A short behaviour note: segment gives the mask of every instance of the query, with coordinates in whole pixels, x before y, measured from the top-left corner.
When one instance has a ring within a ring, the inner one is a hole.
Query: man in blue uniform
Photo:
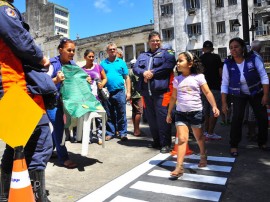
[[[50,61],[45,57],[44,57],[42,52],[35,44],[29,32],[28,33],[29,27],[24,21],[19,11],[11,4],[14,0],[0,0],[0,68],[0,100],[11,86],[15,83],[28,93],[44,112],[43,116],[36,127],[24,149],[25,158],[29,172],[30,178],[33,184],[39,186],[32,186],[35,193],[36,201],[44,202],[48,201],[45,188],[45,174],[44,172],[48,161],[52,153],[52,139],[49,127],[49,121],[45,111],[45,107],[43,99],[41,95],[30,94],[27,90],[26,84],[27,83],[24,71],[24,65],[29,65],[42,68],[49,67]],[[14,150],[7,144],[1,161],[1,168],[0,195],[1,201],[6,201],[8,197],[11,175],[13,162]],[[14,127],[16,127],[16,123],[14,123]],[[1,116],[5,116],[2,113]]]
[[[145,111],[148,124],[149,123],[151,134],[153,138],[153,142],[151,146],[152,147],[157,149],[161,148],[160,153],[166,153],[170,152],[171,140],[171,124],[166,123],[167,109],[172,91],[173,68],[175,67],[176,63],[174,52],[168,49],[160,48],[161,44],[160,33],[154,31],[149,34],[148,41],[150,49],[149,51],[140,54],[135,65],[134,64],[133,73],[139,77],[138,85],[138,89],[143,97],[145,104]]]

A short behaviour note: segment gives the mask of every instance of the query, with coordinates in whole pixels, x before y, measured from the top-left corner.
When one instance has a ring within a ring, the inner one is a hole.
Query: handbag
[[[37,95],[42,95],[43,99],[46,109],[52,109],[56,107],[57,105],[57,89],[51,77],[47,74],[45,69],[36,68],[29,65],[24,65],[24,71],[27,84],[27,90],[31,93]]]
[[[97,93],[99,99],[104,102],[108,100],[110,95],[108,89],[105,87],[104,87],[101,89],[98,88]],[[94,79],[98,87],[98,83],[102,81],[101,80],[97,78],[95,79]]]

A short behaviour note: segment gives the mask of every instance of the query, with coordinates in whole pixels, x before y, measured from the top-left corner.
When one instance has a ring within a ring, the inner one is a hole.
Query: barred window
[[[191,24],[187,25],[188,35],[190,37],[194,35],[201,35],[201,23],[194,23],[196,24]]]
[[[218,54],[221,58],[222,59],[228,58],[227,57],[227,48],[225,47],[221,48],[218,48]]]
[[[169,4],[167,4],[161,5],[161,16],[168,15],[172,15],[173,13],[173,4],[171,3]]]
[[[170,28],[166,29],[163,29],[162,32],[163,40],[166,40],[164,41],[169,40],[175,39],[174,38],[174,28]]]
[[[67,34],[68,30],[64,28],[57,26],[55,26],[55,29],[57,32]]]
[[[215,0],[215,3],[216,7],[224,7],[224,0]]]
[[[68,13],[64,11],[57,9],[55,9],[55,14],[57,14],[64,17],[68,17]]]
[[[55,22],[63,25],[67,25],[68,22],[65,20],[55,17]]]
[[[189,50],[189,53],[190,51],[193,55],[194,54],[199,57],[201,56],[203,52],[202,53],[202,49],[192,49],[194,50]]]
[[[228,0],[228,5],[236,5],[237,4],[237,0]]]
[[[186,0],[187,9],[194,8],[200,8],[200,1],[198,0]]]
[[[217,31],[218,35],[220,33],[225,33],[226,32],[225,27],[225,21],[221,21],[223,22],[217,22]]]

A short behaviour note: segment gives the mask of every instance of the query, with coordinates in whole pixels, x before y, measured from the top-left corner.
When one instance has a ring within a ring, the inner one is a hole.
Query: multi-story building
[[[31,23],[31,34],[36,37],[49,36],[53,36],[61,34],[65,37],[69,38],[70,35],[69,30],[70,32],[69,13],[68,9],[56,4],[49,2],[46,0],[26,0],[26,12],[24,15],[26,20],[30,25]]]
[[[243,38],[243,30],[238,22],[242,22],[242,9],[241,0],[153,0],[154,8],[154,29],[162,33],[162,37],[163,41],[170,43],[177,52],[188,50],[196,53],[200,55],[202,51],[202,45],[205,40],[211,40],[214,44],[215,52],[219,54],[222,58],[226,58],[229,53],[228,44],[230,39],[234,37],[239,37]],[[270,0],[249,0],[247,10],[249,19],[248,23],[251,28],[249,32],[251,40],[256,39],[263,41],[264,46],[262,50],[265,61],[270,62],[269,54],[270,44]]]
[[[57,47],[61,38],[65,37],[69,38],[69,13],[68,9],[56,4],[49,2],[46,0],[26,0],[26,12],[24,13],[24,17],[31,27],[30,31],[36,42],[40,46],[44,53],[49,58],[58,55]],[[106,57],[106,53],[105,48],[108,42],[115,42],[123,51],[124,55],[124,59],[127,63],[134,58],[137,58],[139,53],[148,49],[147,39],[149,34],[153,29],[153,24],[145,25],[103,34],[74,40],[76,44],[76,53],[74,58],[78,65],[82,66],[85,63],[83,54],[86,49],[91,49],[95,51],[96,55],[95,61],[99,62]]]

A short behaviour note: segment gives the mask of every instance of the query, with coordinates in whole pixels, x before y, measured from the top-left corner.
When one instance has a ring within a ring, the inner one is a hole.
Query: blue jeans
[[[63,136],[64,128],[63,114],[63,110],[62,105],[51,110],[47,110],[47,114],[49,119],[53,126],[53,130],[52,135],[54,143],[54,144],[56,148],[58,159],[60,164],[62,164],[67,160],[69,159],[67,149],[65,145],[61,145],[62,140]]]
[[[127,136],[127,128],[126,109],[126,96],[124,88],[123,90],[118,90],[111,92],[110,93],[109,101],[110,105],[108,105],[108,109],[104,109],[110,113],[107,113],[108,118],[106,130],[107,130],[107,135],[112,136],[116,135],[115,134],[117,130],[122,138],[123,136]]]

